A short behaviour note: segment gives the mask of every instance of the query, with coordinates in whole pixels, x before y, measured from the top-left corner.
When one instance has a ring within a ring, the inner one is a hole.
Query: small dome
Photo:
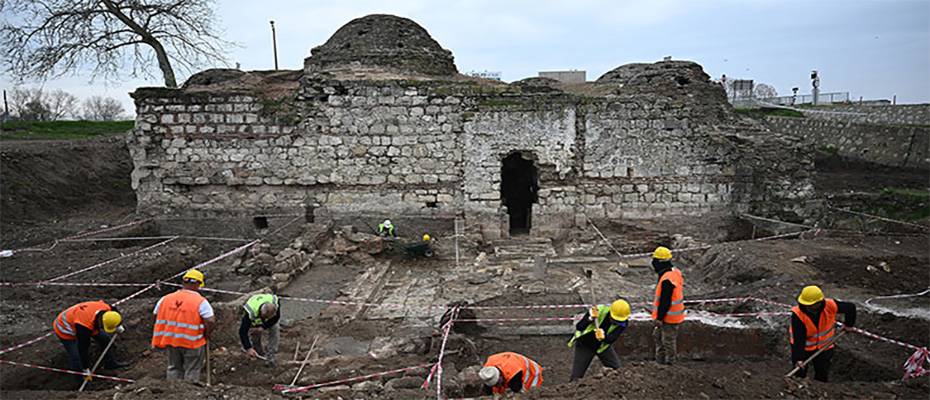
[[[389,15],[376,14],[358,18],[349,22],[334,33],[326,43],[312,49],[311,56],[305,60],[305,67],[308,73],[347,69],[367,68],[405,73],[429,75],[453,75],[457,73],[451,52],[441,47],[429,34],[425,29],[410,19]]]

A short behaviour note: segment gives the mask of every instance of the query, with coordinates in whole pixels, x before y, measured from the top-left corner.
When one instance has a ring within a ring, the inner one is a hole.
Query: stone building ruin
[[[181,89],[139,88],[133,94],[139,116],[128,143],[135,164],[132,179],[140,212],[152,214],[251,214],[301,211],[315,204],[317,214],[346,219],[389,217],[404,221],[449,221],[458,218],[490,240],[518,232],[552,236],[592,219],[649,218],[666,215],[750,212],[795,221],[806,218],[804,202],[813,193],[810,181],[811,153],[797,142],[736,114],[726,101],[724,90],[694,62],[680,61],[622,65],[592,82],[568,85],[546,78],[530,78],[509,84],[458,74],[451,52],[443,48],[420,26],[411,20],[389,15],[371,15],[348,22],[324,44],[314,48],[301,71],[208,70],[192,76]]]

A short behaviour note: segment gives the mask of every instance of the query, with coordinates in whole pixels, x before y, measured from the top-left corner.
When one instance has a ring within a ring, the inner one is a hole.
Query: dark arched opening
[[[537,200],[538,181],[537,170],[532,160],[526,159],[520,152],[515,152],[505,157],[502,163],[501,182],[501,196],[503,204],[507,207],[509,217],[510,233],[512,235],[529,233],[531,226],[532,206]]]

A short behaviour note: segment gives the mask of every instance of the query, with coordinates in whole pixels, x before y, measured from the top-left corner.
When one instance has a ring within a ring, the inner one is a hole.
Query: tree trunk
[[[170,61],[164,48],[156,39],[151,42],[148,42],[155,52],[159,66],[162,71],[166,87],[171,88],[177,88],[177,82]]]
[[[165,86],[171,88],[177,88],[176,79],[170,61],[162,44],[148,31],[130,18],[124,13],[110,0],[102,0],[102,2],[110,13],[111,13],[133,31],[140,36],[142,41],[152,47],[156,54],[157,59],[165,81]]]

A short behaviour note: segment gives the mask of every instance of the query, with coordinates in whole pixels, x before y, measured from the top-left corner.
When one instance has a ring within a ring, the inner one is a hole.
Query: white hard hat
[[[479,377],[485,385],[490,386],[496,386],[500,379],[500,371],[495,367],[484,367],[478,373]]]
[[[387,227],[391,227],[392,225],[391,221],[386,219],[383,223],[384,226]]]

